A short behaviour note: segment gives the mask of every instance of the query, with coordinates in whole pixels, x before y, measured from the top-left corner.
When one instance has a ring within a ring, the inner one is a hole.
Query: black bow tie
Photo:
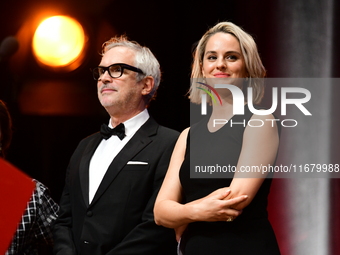
[[[125,127],[123,123],[120,123],[119,125],[112,129],[105,124],[102,125],[101,128],[100,132],[102,136],[105,140],[109,139],[112,135],[115,135],[119,137],[121,141],[126,136],[125,133]]]

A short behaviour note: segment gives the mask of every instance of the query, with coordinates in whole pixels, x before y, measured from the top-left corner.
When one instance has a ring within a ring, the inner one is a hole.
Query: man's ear
[[[143,82],[142,96],[143,95],[147,95],[151,93],[154,87],[154,78],[152,76],[148,76],[144,78],[142,82]]]

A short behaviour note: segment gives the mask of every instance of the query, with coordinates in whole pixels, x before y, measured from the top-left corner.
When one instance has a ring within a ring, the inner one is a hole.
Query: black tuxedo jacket
[[[174,230],[158,226],[154,223],[153,210],[154,202],[165,175],[174,146],[179,134],[178,132],[159,125],[151,118],[141,127],[113,160],[106,173],[90,205],[89,202],[89,165],[91,158],[102,139],[100,133],[96,133],[81,141],[71,158],[68,166],[65,185],[60,202],[60,215],[54,227],[54,254],[61,255],[77,254],[86,255],[118,255],[122,254],[133,255],[151,255],[176,254],[176,244]]]

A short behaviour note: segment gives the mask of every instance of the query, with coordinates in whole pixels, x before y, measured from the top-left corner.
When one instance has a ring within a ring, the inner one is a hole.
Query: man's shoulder
[[[158,129],[158,133],[161,134],[165,134],[169,136],[176,137],[176,138],[178,137],[180,133],[177,131],[173,129],[160,125],[159,125]]]
[[[79,141],[79,142],[76,148],[76,151],[82,150],[86,148],[89,144],[95,144],[102,139],[101,138],[100,132],[96,132],[86,137]]]
[[[169,137],[172,137],[176,138],[178,137],[180,133],[177,131],[173,129],[166,127],[162,125],[158,124],[158,122],[151,117],[150,118],[147,124],[149,124],[151,126],[157,127],[157,131],[156,135],[165,135]]]
[[[157,131],[155,135],[150,137],[157,145],[157,146],[161,146],[158,148],[163,148],[159,150],[162,150],[166,148],[171,148],[171,150],[172,150],[180,134],[179,132],[170,128],[160,125],[159,124]]]
[[[88,142],[93,140],[94,139],[98,139],[99,135],[100,137],[100,133],[99,131],[94,133],[93,133],[83,138],[80,142]]]

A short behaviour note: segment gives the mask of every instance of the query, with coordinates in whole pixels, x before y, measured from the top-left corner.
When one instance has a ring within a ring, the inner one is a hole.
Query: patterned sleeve
[[[36,183],[36,187],[35,198],[37,202],[37,219],[35,231],[35,235],[36,239],[49,245],[53,245],[52,234],[52,228],[54,223],[58,216],[59,207],[50,196],[48,188],[38,181],[34,180]]]
[[[52,237],[52,230],[53,224],[58,215],[59,207],[50,196],[48,188],[38,181],[33,179],[32,181],[36,183],[36,187],[18,225],[17,229],[7,252],[6,255],[23,254],[37,254],[37,248],[40,244],[51,245],[53,244]]]

